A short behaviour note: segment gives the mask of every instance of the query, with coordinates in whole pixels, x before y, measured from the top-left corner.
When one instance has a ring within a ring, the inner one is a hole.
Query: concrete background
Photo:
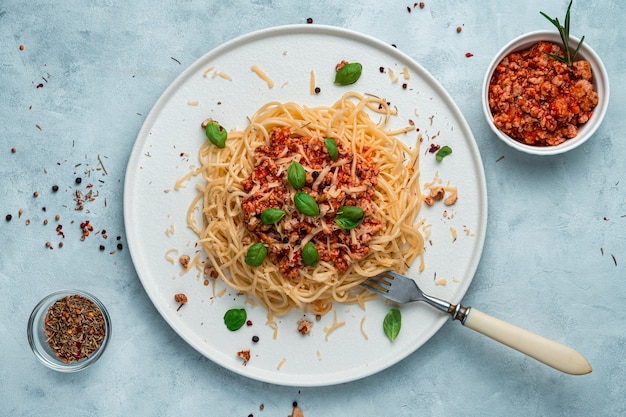
[[[539,11],[563,18],[568,2],[531,0],[523,2],[484,1],[426,2],[423,10],[409,2],[356,2],[265,0],[226,2],[187,0],[161,2],[104,0],[30,1],[3,0],[0,4],[0,290],[0,415],[21,416],[49,415],[234,416],[288,416],[295,400],[307,416],[499,416],[617,416],[626,414],[626,337],[624,329],[626,286],[626,174],[626,118],[626,72],[621,51],[626,39],[621,23],[626,16],[626,3],[613,0],[573,3],[572,35],[583,36],[605,62],[611,82],[611,102],[604,123],[589,142],[568,154],[542,158],[525,155],[502,144],[488,128],[481,111],[480,88],[488,63],[503,45],[523,32],[552,28]],[[338,386],[318,388],[282,387],[247,379],[219,367],[193,350],[164,322],[144,292],[125,246],[122,193],[126,164],[140,125],[158,97],[183,69],[212,48],[239,35],[271,26],[306,22],[309,17],[316,24],[328,24],[359,31],[396,45],[430,71],[452,95],[469,123],[480,148],[487,179],[489,202],[487,239],[478,272],[464,301],[580,350],[593,365],[593,374],[577,377],[561,374],[451,322],[408,359],[372,377]],[[40,365],[30,351],[25,330],[30,309],[47,293],[67,287],[84,288],[98,294],[111,311],[116,337],[96,366],[77,374],[59,374]],[[74,196],[77,177],[93,183],[97,198],[78,213]],[[109,238],[80,241],[79,224],[87,216],[107,231]],[[47,250],[45,241],[59,241],[54,226],[42,223],[60,213],[66,225],[63,249]]]

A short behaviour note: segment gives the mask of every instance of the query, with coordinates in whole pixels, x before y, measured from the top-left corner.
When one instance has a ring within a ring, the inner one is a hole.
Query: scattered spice
[[[316,94],[319,94],[321,91],[320,87],[315,87],[314,91],[315,91]]]
[[[420,2],[419,5],[419,6],[422,10],[425,6],[425,3],[424,2]]]
[[[469,52],[468,52],[464,55],[468,58],[475,56],[471,53]]]
[[[462,32],[462,28],[463,27],[459,26],[456,28],[456,32],[458,33],[461,33]]]
[[[53,185],[52,187],[52,191],[55,192],[57,192],[59,189],[58,185]]]
[[[19,47],[19,50],[22,51],[26,48],[25,47],[22,43]]]
[[[66,363],[76,362],[91,355],[99,349],[105,336],[105,321],[101,311],[94,302],[87,298],[76,294],[72,296],[67,296],[56,301],[49,309],[44,321],[44,329],[50,346],[60,360]]]
[[[82,180],[82,178],[81,177],[77,177],[75,180],[76,185],[77,184],[81,184]]]
[[[255,343],[259,342],[259,337],[255,335],[255,336],[252,337],[252,342]]]
[[[39,194],[36,190],[33,194],[33,198],[34,196],[35,198],[39,196]]]
[[[308,19],[307,17],[307,22],[308,24],[312,24],[313,23],[313,19],[309,17]]]
[[[16,148],[12,148],[11,151],[12,153],[16,153]]]
[[[12,220],[12,216],[11,214],[7,214],[5,218],[7,222]]]

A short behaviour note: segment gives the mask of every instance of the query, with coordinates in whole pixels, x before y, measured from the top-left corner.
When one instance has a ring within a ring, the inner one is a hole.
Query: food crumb
[[[243,366],[246,366],[248,361],[249,361],[251,356],[250,354],[250,350],[248,349],[244,349],[244,350],[237,352],[237,356],[238,356],[243,359]]]
[[[302,318],[298,320],[297,325],[297,329],[300,334],[305,335],[309,334],[313,326],[313,322],[309,320]]]
[[[175,302],[180,303],[180,304],[176,311],[179,311],[182,307],[182,306],[188,302],[188,300],[187,296],[183,293],[178,293],[174,295],[174,298]]]
[[[183,267],[183,268],[187,269],[189,265],[190,259],[189,255],[181,255],[179,259],[179,261]]]

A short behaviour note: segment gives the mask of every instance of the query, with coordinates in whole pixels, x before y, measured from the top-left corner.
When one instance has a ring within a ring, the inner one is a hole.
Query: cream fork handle
[[[484,313],[474,308],[470,308],[463,323],[467,327],[493,339],[558,370],[573,375],[581,375],[590,373],[592,369],[589,363],[580,353],[569,347],[506,322]]]

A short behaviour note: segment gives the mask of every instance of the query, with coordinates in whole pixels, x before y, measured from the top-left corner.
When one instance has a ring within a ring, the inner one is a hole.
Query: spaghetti
[[[254,115],[245,129],[230,131],[224,148],[219,148],[206,141],[199,150],[200,166],[178,181],[177,188],[192,177],[202,176],[204,183],[197,185],[198,191],[187,212],[188,225],[196,233],[209,261],[225,283],[236,290],[252,294],[272,314],[283,315],[293,308],[306,309],[322,315],[330,310],[333,302],[361,304],[372,295],[359,286],[366,278],[387,270],[404,271],[419,257],[421,271],[424,266],[424,239],[419,230],[424,220],[416,222],[422,200],[419,181],[419,134],[416,146],[412,149],[394,136],[414,130],[413,126],[391,131],[386,129],[395,112],[384,99],[348,92],[332,106],[310,108],[293,103],[270,102],[261,107]],[[285,259],[295,260],[296,269],[282,268],[269,257],[255,268],[245,262],[248,248],[259,239],[260,232],[250,227],[250,221],[259,218],[246,211],[245,202],[250,201],[255,193],[262,198],[267,189],[262,190],[251,180],[261,157],[268,157],[257,149],[268,149],[276,133],[311,141],[332,137],[337,141],[340,157],[311,180],[312,166],[306,160],[307,154],[288,153],[281,159],[273,155],[272,164],[276,178],[282,178],[283,184],[273,184],[284,189],[283,208],[291,219],[312,224],[300,233],[276,243]],[[287,183],[286,167],[295,154],[307,171],[307,189],[320,202],[329,201],[338,194],[345,193],[349,205],[358,205],[362,201],[358,197],[367,196],[366,219],[354,229],[341,231],[327,223],[316,229],[314,222],[338,209],[331,204],[323,207],[325,213],[306,219],[290,206],[297,191]],[[314,241],[323,254],[331,233],[344,233],[343,241],[334,244],[351,247],[341,252],[347,263],[324,255],[315,266],[304,266],[298,263],[305,241]],[[367,187],[346,183],[340,189],[331,183],[341,171],[357,177],[356,167],[364,160],[375,168],[377,176]],[[313,188],[321,183],[320,177],[330,181],[323,191]],[[369,115],[379,116],[380,121],[375,123]],[[354,251],[362,245],[365,249]],[[374,232],[371,224],[377,225]]]

